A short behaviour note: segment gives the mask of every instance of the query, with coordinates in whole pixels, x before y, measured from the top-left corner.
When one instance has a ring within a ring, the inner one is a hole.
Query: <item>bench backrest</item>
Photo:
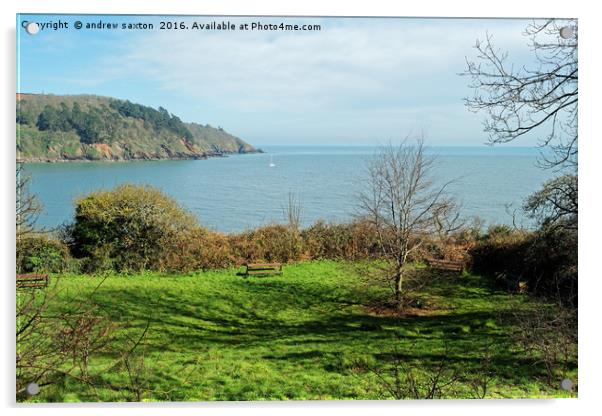
[[[249,270],[278,270],[282,268],[282,264],[280,263],[250,263],[246,265],[248,271]]]
[[[29,274],[18,274],[16,277],[16,282],[17,286],[22,288],[27,287],[46,287],[49,283],[49,279],[48,274],[31,273]]]
[[[461,271],[464,267],[464,263],[460,261],[447,260],[431,259],[427,259],[427,263],[430,267],[444,269],[457,271]]]
[[[29,280],[33,281],[42,280],[46,280],[48,276],[47,274],[36,274],[33,273],[29,274],[18,274],[16,278],[21,281],[29,281]]]

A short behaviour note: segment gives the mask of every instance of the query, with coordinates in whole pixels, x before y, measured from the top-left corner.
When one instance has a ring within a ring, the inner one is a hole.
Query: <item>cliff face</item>
[[[112,98],[87,95],[67,96],[32,94],[17,94],[17,157],[25,161],[113,160],[199,159],[227,154],[258,152],[253,146],[221,129],[195,123],[185,123],[163,108],[156,109]]]

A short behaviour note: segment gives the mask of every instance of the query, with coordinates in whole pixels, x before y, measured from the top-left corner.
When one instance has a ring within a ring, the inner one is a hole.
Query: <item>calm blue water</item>
[[[347,220],[354,212],[354,198],[362,181],[363,168],[376,149],[368,147],[293,147],[265,146],[266,154],[237,155],[226,158],[215,158],[207,160],[98,163],[85,162],[79,163],[28,164],[25,169],[32,177],[31,189],[42,201],[45,210],[38,220],[39,225],[52,227],[72,219],[74,198],[93,190],[110,188],[125,182],[154,185],[170,195],[195,214],[203,225],[226,232],[238,231],[275,221],[283,221],[283,208],[287,202],[289,192],[295,193],[301,201],[303,222],[308,224],[318,219],[333,220]],[[443,180],[458,179],[449,189],[462,204],[464,216],[479,216],[488,223],[512,223],[512,218],[507,212],[507,203],[518,209],[525,198],[553,174],[536,167],[537,150],[529,148],[483,147],[434,147],[429,150],[438,156],[437,177]],[[276,166],[270,167],[270,156]],[[526,219],[518,217],[528,226]]]

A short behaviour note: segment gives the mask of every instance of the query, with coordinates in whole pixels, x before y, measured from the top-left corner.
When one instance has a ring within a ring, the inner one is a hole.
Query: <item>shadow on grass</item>
[[[484,345],[492,345],[491,366],[497,377],[511,384],[539,377],[544,373],[543,367],[513,352],[507,328],[496,322],[511,310],[472,310],[454,311],[441,315],[401,317],[366,315],[358,306],[369,297],[354,291],[316,282],[310,284],[289,279],[271,279],[226,280],[218,291],[204,292],[191,287],[183,291],[166,285],[164,291],[142,290],[143,283],[118,290],[107,286],[98,291],[95,301],[114,319],[142,328],[149,319],[151,323],[145,347],[146,354],[173,352],[183,354],[195,354],[208,348],[237,350],[242,358],[267,360],[279,365],[302,365],[311,362],[330,372],[343,373],[349,370],[340,362],[347,354],[369,356],[384,364],[392,361],[394,346],[399,346],[404,360],[426,368],[446,358],[452,366],[462,367],[467,372],[482,365]],[[437,282],[429,291],[431,295],[486,301],[489,297],[503,295],[489,281],[472,276],[450,275],[446,273],[437,276]],[[446,356],[443,347],[445,342],[450,346]]]

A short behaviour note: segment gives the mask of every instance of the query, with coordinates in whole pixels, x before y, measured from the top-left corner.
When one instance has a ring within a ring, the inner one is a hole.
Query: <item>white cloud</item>
[[[476,37],[483,36],[488,23],[469,21],[452,21],[432,20],[425,23],[415,20],[403,20],[347,19],[342,22],[325,19],[308,19],[304,22],[317,22],[323,26],[320,32],[189,32],[157,32],[138,37],[121,61],[128,62],[124,69],[141,73],[169,91],[188,95],[206,102],[218,102],[242,111],[258,111],[279,109],[284,105],[293,110],[309,105],[327,108],[348,104],[353,100],[376,100],[380,97],[402,96],[402,90],[416,78],[435,77],[445,71],[454,74],[462,70],[464,56],[470,53]],[[520,31],[522,24],[514,22],[504,25],[489,20],[495,27],[495,36],[505,47],[525,43]]]
[[[374,132],[387,136],[409,126],[427,124],[433,135],[446,134],[451,137],[474,134],[480,126],[480,120],[464,110],[461,99],[469,92],[465,87],[468,81],[456,75],[464,69],[465,56],[475,54],[471,46],[488,31],[501,48],[510,50],[519,59],[526,59],[526,40],[522,33],[527,21],[414,19],[302,19],[271,18],[262,22],[315,23],[322,25],[322,30],[313,32],[250,32],[166,31],[144,32],[124,38],[124,43],[98,63],[97,70],[85,78],[84,82],[110,83],[121,80],[140,79],[171,96],[182,97],[220,114],[219,120],[203,120],[223,125],[246,137],[274,137],[286,129],[288,135],[298,137],[334,135],[359,138]],[[258,18],[230,18],[234,23],[250,22]],[[206,23],[215,19],[205,17],[194,20]],[[173,110],[188,119],[185,112]],[[473,121],[471,126],[466,126],[468,118]]]

